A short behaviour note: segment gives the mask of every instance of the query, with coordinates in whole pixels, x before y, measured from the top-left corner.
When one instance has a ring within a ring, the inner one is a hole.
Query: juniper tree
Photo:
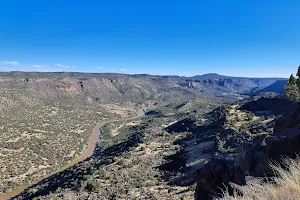
[[[291,75],[287,84],[286,83],[285,89],[286,95],[288,99],[294,102],[300,102],[300,67],[299,65],[298,71],[295,78],[292,73],[292,75]]]

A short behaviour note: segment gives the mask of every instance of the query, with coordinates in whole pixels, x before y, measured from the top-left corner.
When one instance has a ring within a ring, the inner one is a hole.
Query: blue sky
[[[1,2],[0,11],[0,71],[20,70],[25,71],[73,71],[96,72],[137,73],[181,75],[189,76],[212,72],[226,75],[260,77],[287,77],[294,72],[300,63],[300,2],[288,0],[247,0],[243,1],[223,0],[199,1],[181,0],[128,0],[94,1],[88,0],[82,1],[56,1],[9,0]]]

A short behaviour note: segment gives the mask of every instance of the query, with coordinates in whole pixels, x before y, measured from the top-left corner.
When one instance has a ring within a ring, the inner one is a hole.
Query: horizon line
[[[250,78],[273,79],[288,79],[288,77],[270,76],[271,77],[265,76],[258,77],[254,76],[245,77],[247,76],[237,76],[225,75],[217,73],[211,72],[213,73],[197,74],[190,76],[185,76],[168,74],[166,75],[160,74],[156,74],[134,73],[136,74],[126,73],[108,72],[92,72],[74,71],[20,71],[16,70],[18,71],[0,71],[0,73],[72,73],[91,74],[107,74],[126,75],[131,75],[129,76],[138,75],[159,76],[174,76],[184,78],[192,78],[196,76],[214,75],[226,77],[237,78]]]

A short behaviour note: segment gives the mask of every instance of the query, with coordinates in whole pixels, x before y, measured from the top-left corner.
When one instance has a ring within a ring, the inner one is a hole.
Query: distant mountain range
[[[279,93],[283,93],[284,91],[285,85],[287,84],[288,80],[277,80],[276,82],[262,89],[260,88],[255,88],[253,89],[249,92],[246,94],[252,96],[252,95],[256,95],[261,93],[270,92]]]
[[[278,78],[256,78],[234,77],[212,74],[199,75],[191,77],[139,74],[135,75],[104,73],[54,72],[1,72],[0,77],[0,111],[5,114],[0,118],[4,125],[0,137],[0,155],[10,152],[9,156],[2,156],[3,166],[13,170],[3,171],[0,175],[0,195],[17,186],[17,190],[4,195],[10,198],[24,189],[18,186],[35,183],[31,188],[27,189],[14,199],[32,199],[39,196],[50,196],[42,199],[65,198],[86,199],[88,193],[90,199],[108,199],[112,197],[119,199],[132,199],[130,195],[137,194],[137,199],[150,199],[156,195],[163,199],[179,199],[206,196],[211,197],[210,192],[222,187],[223,179],[216,179],[210,174],[216,174],[225,180],[230,181],[229,177],[236,174],[243,179],[245,172],[255,173],[259,169],[262,175],[266,172],[259,168],[268,162],[260,157],[265,153],[265,147],[254,148],[273,132],[274,122],[278,116],[290,111],[292,104],[281,95],[266,93],[233,103],[248,95],[264,92],[282,92],[288,79]],[[91,157],[67,169],[43,179],[44,175],[59,169],[82,153],[88,140],[95,145],[95,141],[88,139],[94,127],[100,121],[111,121],[99,131],[99,127],[94,128],[100,139]],[[289,118],[278,126],[289,126],[298,120],[291,121]],[[135,113],[144,109],[146,117],[135,118]],[[199,176],[207,179],[198,180],[196,191],[193,186]],[[289,150],[289,145],[281,144],[281,150]],[[24,173],[36,168],[23,180]],[[210,164],[198,174],[208,160]],[[152,195],[153,185],[157,188]],[[237,157],[237,162],[231,162]],[[235,163],[240,167],[235,169]],[[297,137],[290,140],[297,141]],[[10,166],[22,166],[16,168]],[[67,192],[76,191],[72,194]]]
[[[207,90],[213,92],[219,91],[223,92],[242,93],[248,92],[254,89],[255,88],[258,90],[265,88],[273,84],[277,81],[287,81],[287,79],[283,78],[257,78],[237,77],[225,76],[214,73],[209,74],[199,75],[191,77],[187,77],[186,80],[189,80],[199,82],[206,86]]]
[[[279,80],[277,81],[271,85],[258,91],[258,93],[269,92],[273,92],[280,93],[284,92],[284,88],[288,81],[289,80]]]
[[[236,77],[226,76],[213,73],[189,77],[179,76],[165,76],[142,74],[129,75],[127,74],[105,73],[92,73],[70,72],[22,72],[14,71],[12,72],[1,72],[0,77],[20,78],[29,79],[57,79],[53,84],[58,84],[58,88],[62,80],[66,78],[71,78],[73,82],[83,84],[87,81],[92,79],[96,79],[99,81],[107,80],[112,82],[117,81],[120,88],[122,86],[122,82],[126,83],[128,88],[134,88],[135,86],[140,84],[146,86],[147,90],[155,91],[162,88],[170,90],[175,89],[182,89],[194,92],[198,91],[200,92],[214,94],[249,94],[247,95],[256,94],[262,92],[282,92],[287,81],[285,78],[258,78]],[[138,87],[139,90],[144,90],[144,87]],[[95,87],[99,87],[96,84]]]

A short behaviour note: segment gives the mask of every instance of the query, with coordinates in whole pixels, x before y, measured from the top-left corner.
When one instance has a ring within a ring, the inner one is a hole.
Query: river
[[[102,132],[100,130],[105,124],[119,121],[132,120],[136,119],[143,116],[145,114],[143,110],[141,108],[139,111],[138,109],[137,117],[120,119],[118,120],[113,120],[105,121],[98,123],[94,129],[93,128],[92,134],[89,139],[88,145],[83,154],[62,168],[51,173],[45,177],[44,177],[40,180],[42,180],[66,169],[75,165],[80,162],[85,160],[94,154],[94,152],[101,137]],[[8,200],[21,193],[26,189],[34,185],[35,183],[21,187],[17,188],[7,193],[4,193],[0,194],[0,200]]]

